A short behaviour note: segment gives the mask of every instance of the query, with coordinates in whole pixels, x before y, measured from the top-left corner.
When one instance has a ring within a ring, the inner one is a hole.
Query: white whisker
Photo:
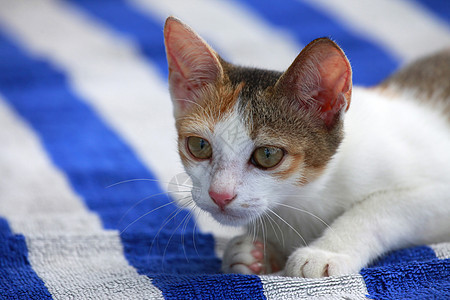
[[[181,212],[186,208],[184,207],[177,207],[177,209],[173,212],[167,216],[157,233],[153,239],[150,247],[150,251],[152,249],[156,238],[157,238],[164,227],[173,219]]]
[[[264,215],[269,218],[269,223],[270,223],[276,237],[279,243],[280,242],[282,246],[283,245],[285,244],[283,231],[281,229],[280,225],[267,213]],[[273,225],[274,222],[278,229],[278,230],[281,234],[281,241],[279,237],[279,236],[276,231],[274,226]]]
[[[176,201],[171,201],[147,212],[136,219],[125,227],[120,233],[121,234],[122,234],[131,226],[146,216],[155,211],[161,208],[165,207],[174,203]]]
[[[277,203],[275,204],[282,206],[299,211],[307,214],[315,218],[325,225],[327,227],[331,229],[329,230],[333,230],[330,226],[329,224],[328,224],[322,219],[316,215],[306,210],[302,209],[289,205],[282,203],[275,202]]]
[[[193,189],[198,189],[198,187],[193,186],[189,185],[181,184],[173,182],[167,182],[161,181],[157,179],[141,178],[138,178],[134,179],[124,180],[110,185],[105,187],[105,189],[111,188],[112,187],[123,184],[133,182],[143,181],[156,182],[163,184],[173,185],[190,188]]]
[[[308,245],[306,241],[300,233],[290,224],[281,217],[275,212],[272,209],[268,208],[269,212],[273,213],[276,217],[277,217],[284,223],[300,237],[306,247]]]
[[[203,211],[201,209],[197,209],[197,215],[196,219],[194,219],[195,223],[194,221],[194,226],[192,234],[192,239],[194,248],[197,254],[197,256],[200,256],[200,253],[199,255],[195,240],[195,233],[197,226],[197,222],[196,220],[198,220],[200,215]],[[198,207],[193,207],[196,208]]]
[[[265,228],[266,226],[264,218],[260,218],[262,227],[262,231],[263,247],[263,257],[266,258],[266,247],[267,249],[266,240],[266,228]]]
[[[187,213],[180,222],[175,229],[174,229],[167,242],[163,253],[163,261],[169,245],[174,235],[178,229],[187,219],[190,215],[190,213]],[[189,261],[187,257],[187,255],[185,247],[183,238],[183,234],[181,234],[182,241],[182,245],[183,251],[185,255],[186,260]]]
[[[141,199],[129,208],[123,215],[118,222],[118,224],[120,224],[128,213],[137,206],[144,201],[152,198],[157,196],[166,195],[173,193],[183,192],[183,191],[179,191],[173,192],[167,191],[169,192],[164,192],[155,194],[150,196],[145,197]],[[170,202],[173,203],[177,204],[177,201],[180,201],[181,199],[177,200]],[[189,191],[184,191],[186,192],[191,192]]]

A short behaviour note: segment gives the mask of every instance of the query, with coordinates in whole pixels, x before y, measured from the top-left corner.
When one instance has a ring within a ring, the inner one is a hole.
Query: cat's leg
[[[450,219],[450,188],[442,186],[432,186],[413,190],[403,190],[380,192],[376,193],[356,204],[342,215],[325,231],[323,235],[307,247],[297,249],[288,258],[285,269],[286,275],[311,278],[356,273],[376,258],[388,251],[417,244],[436,242],[438,237],[447,236],[450,232],[448,226]]]
[[[229,241],[225,250],[222,262],[222,270],[226,273],[253,274],[258,275],[275,273],[279,271],[283,268],[284,264],[283,258],[279,255],[279,251],[276,250],[270,242],[263,242],[257,238],[255,239],[252,237],[245,235],[238,236]]]

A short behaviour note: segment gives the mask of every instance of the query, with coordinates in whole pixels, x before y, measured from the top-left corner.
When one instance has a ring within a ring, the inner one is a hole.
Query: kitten
[[[169,71],[169,83],[178,133],[179,154],[186,170],[193,180],[192,196],[196,204],[224,225],[248,226],[248,233],[230,240],[223,258],[223,272],[250,274],[266,274],[280,271],[287,276],[318,277],[354,273],[387,251],[412,245],[450,240],[450,51],[417,62],[377,87],[372,89],[352,88],[352,70],[344,53],[331,39],[319,38],[307,45],[284,73],[236,66],[224,61],[210,46],[188,27],[172,16],[166,20],[164,32]]]

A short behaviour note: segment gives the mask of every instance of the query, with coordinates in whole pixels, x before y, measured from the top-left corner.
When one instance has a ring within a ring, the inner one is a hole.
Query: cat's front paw
[[[262,274],[268,274],[280,271],[282,267],[281,263],[274,252],[274,250],[271,246],[260,241],[247,236],[239,236],[234,238],[229,242],[225,251],[222,263],[222,270],[226,273],[253,274],[257,275]]]
[[[291,254],[287,261],[285,269],[285,274],[288,276],[310,278],[316,278],[355,273],[359,271],[359,266],[355,263],[355,259],[346,254],[342,254],[311,247],[303,247],[305,248],[300,248]]]

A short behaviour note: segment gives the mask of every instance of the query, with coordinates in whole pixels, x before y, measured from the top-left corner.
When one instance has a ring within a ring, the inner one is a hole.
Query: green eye
[[[271,168],[277,165],[282,159],[284,155],[284,151],[282,149],[274,147],[261,147],[256,149],[253,153],[251,158],[251,162],[256,166],[262,169],[266,169]]]
[[[193,136],[189,136],[187,140],[187,147],[192,156],[193,156],[198,159],[209,159],[212,155],[212,150],[210,145],[208,141],[207,140],[200,137]]]

